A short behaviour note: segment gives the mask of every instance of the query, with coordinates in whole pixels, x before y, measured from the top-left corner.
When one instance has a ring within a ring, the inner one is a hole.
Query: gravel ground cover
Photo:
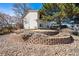
[[[10,34],[4,35],[0,35],[0,55],[2,56],[6,55],[4,56],[79,56],[79,37],[77,36],[72,35],[72,36],[74,40],[75,41],[69,44],[62,44],[50,45],[36,44],[26,44],[28,43],[24,40],[23,40],[21,35],[20,34],[12,33]],[[67,29],[63,29],[61,33],[60,34],[60,35],[58,33],[58,36],[67,35],[66,34],[70,35],[69,32],[69,30]]]

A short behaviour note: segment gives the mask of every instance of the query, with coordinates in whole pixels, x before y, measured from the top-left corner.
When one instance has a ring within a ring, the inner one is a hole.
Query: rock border
[[[51,37],[51,36],[49,37],[49,36],[46,36],[44,38],[41,38],[39,35],[38,37],[34,37],[34,38],[31,36],[28,40],[26,40],[27,44],[44,44],[44,45],[55,45],[55,44],[69,44],[69,43],[72,43],[75,40],[72,38],[72,36],[63,36],[63,37]],[[39,37],[39,38],[38,38]]]

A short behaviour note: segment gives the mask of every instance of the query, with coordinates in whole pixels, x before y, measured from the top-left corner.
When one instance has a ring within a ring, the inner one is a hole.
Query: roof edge
[[[29,10],[26,12],[38,12],[38,10]]]

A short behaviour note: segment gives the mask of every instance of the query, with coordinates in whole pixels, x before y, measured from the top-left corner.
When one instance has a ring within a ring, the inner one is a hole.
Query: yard
[[[71,55],[74,56],[79,56],[79,4],[73,3],[65,4],[67,3],[38,3],[35,5],[34,6],[32,5],[34,8],[33,10],[30,3],[28,7],[28,4],[26,3],[22,3],[16,4],[15,2],[14,4],[1,4],[2,7],[0,8],[7,10],[4,12],[0,12],[0,56],[68,56],[66,55],[71,56]],[[11,11],[12,13],[8,12],[8,11],[12,10],[14,11]],[[39,4],[41,5],[39,6],[37,4]],[[37,7],[38,6],[37,10],[36,7],[36,5]],[[12,16],[12,14],[13,12],[13,15],[15,16]],[[9,5],[12,7],[8,7],[9,6]],[[7,9],[6,7],[4,6],[7,6]],[[7,13],[7,14],[5,13],[6,11]],[[73,35],[76,34],[78,35]],[[34,30],[35,29],[37,30]]]
[[[24,40],[23,40],[22,36],[23,37],[22,35],[24,35],[24,33],[28,34],[26,33],[31,32],[30,30],[26,31],[27,30],[22,30],[22,34],[21,31],[19,31],[19,30],[13,33],[8,34],[4,35],[0,35],[0,54],[1,56],[4,55],[19,56],[23,56],[21,55],[26,56],[32,56],[30,55],[35,56],[55,56],[53,55],[57,56],[55,55],[60,56],[58,55],[63,56],[71,55],[69,56],[74,55],[78,55],[79,57],[79,50],[78,52],[79,48],[79,37],[74,35],[71,35],[73,38],[75,40],[69,43],[64,43],[60,44],[62,43],[54,44],[49,44],[52,42],[48,42],[51,40],[45,41],[48,39],[46,38],[55,37],[68,37],[70,35],[70,31],[72,30],[68,29],[61,29],[63,30],[59,33],[54,35],[51,34],[51,36],[49,35],[45,35],[40,33],[36,34],[31,35],[33,36],[28,36],[26,37],[30,37]],[[31,31],[34,33],[38,31],[38,32],[41,30],[35,30]],[[54,32],[53,30],[52,34]],[[51,31],[50,29],[49,32]],[[30,42],[29,40],[30,38]],[[37,41],[34,41],[35,40]]]

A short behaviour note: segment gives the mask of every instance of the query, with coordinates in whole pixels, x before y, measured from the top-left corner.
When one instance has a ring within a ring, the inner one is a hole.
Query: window
[[[43,27],[43,24],[38,25],[41,27]]]

